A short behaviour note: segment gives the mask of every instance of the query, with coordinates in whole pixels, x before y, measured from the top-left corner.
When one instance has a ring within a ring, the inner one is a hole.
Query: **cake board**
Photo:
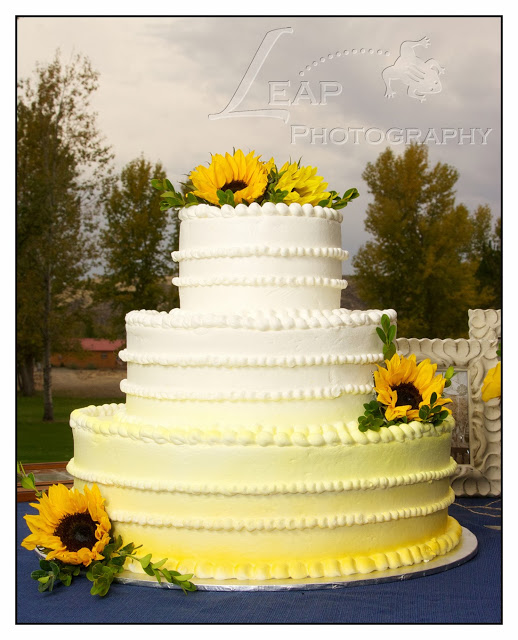
[[[394,581],[400,581],[427,576],[457,567],[468,561],[476,555],[478,550],[478,543],[474,534],[463,526],[460,544],[449,553],[435,558],[428,562],[424,562],[407,567],[374,572],[370,574],[357,574],[349,576],[296,579],[243,580],[231,579],[227,580],[207,579],[193,579],[199,591],[274,591],[297,590],[332,589],[359,586],[372,585]],[[129,571],[125,571],[114,578],[114,582],[130,585],[160,588],[180,589],[180,587],[165,581],[159,583],[154,577]],[[44,558],[43,554],[36,548],[37,555]]]

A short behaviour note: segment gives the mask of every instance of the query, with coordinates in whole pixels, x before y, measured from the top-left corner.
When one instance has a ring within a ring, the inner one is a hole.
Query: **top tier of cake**
[[[262,205],[256,204],[218,207],[202,204],[181,210],[179,215],[181,222],[179,251],[173,253],[173,259],[179,263],[179,277],[172,279],[180,292],[180,307],[184,310],[223,313],[237,313],[241,311],[299,309],[329,310],[339,308],[341,291],[348,285],[342,278],[342,263],[349,255],[341,249],[341,213],[327,207],[293,204],[274,204],[269,202]]]

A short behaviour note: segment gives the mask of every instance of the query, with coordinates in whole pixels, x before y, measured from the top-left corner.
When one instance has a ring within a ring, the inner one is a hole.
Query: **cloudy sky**
[[[262,17],[258,18],[42,17],[18,19],[18,77],[30,76],[36,63],[50,63],[58,46],[66,62],[74,52],[88,56],[100,74],[100,87],[93,100],[99,127],[113,148],[118,169],[142,153],[150,160],[163,162],[169,178],[177,184],[193,166],[207,162],[211,153],[223,153],[235,147],[255,151],[266,159],[274,156],[280,163],[289,157],[317,167],[332,189],[342,191],[355,185],[363,196],[344,211],[343,246],[353,255],[368,238],[363,225],[369,197],[361,172],[389,145],[399,154],[411,138],[427,142],[432,163],[447,162],[458,169],[457,198],[472,210],[479,204],[489,204],[495,217],[500,215],[501,166],[500,161],[500,24],[497,18],[416,17],[412,18],[310,18]],[[391,76],[392,99],[386,98],[386,77]],[[409,89],[416,89],[424,101],[408,96]],[[271,117],[273,109],[280,110],[282,117]],[[402,45],[420,41],[429,46]],[[352,266],[346,263],[344,273],[352,273]],[[223,111],[226,117],[208,118]],[[238,104],[227,108],[233,96]],[[229,117],[231,111],[247,115]]]

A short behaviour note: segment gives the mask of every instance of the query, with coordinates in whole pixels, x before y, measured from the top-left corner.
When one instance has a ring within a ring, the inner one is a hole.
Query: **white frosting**
[[[232,423],[247,423],[253,401],[253,413],[266,424],[291,423],[306,413],[312,421],[352,420],[363,412],[363,404],[371,399],[373,368],[384,357],[379,353],[380,343],[374,325],[380,321],[381,311],[352,312],[344,309],[332,311],[293,311],[270,313],[250,313],[239,316],[191,313],[176,309],[169,313],[134,311],[127,316],[127,349],[120,354],[128,363],[127,380],[120,386],[126,394],[129,410],[137,416],[160,420],[167,419],[169,424],[198,424],[206,419],[207,412],[216,412],[220,419]],[[388,310],[388,315],[395,318],[395,311]]]
[[[294,203],[289,206],[283,203],[276,204],[269,202],[265,202],[262,206],[255,202],[248,206],[241,204],[237,205],[235,208],[229,205],[225,205],[220,208],[212,205],[204,204],[196,205],[180,210],[179,217],[182,221],[193,219],[208,218],[234,218],[241,217],[274,216],[311,217],[321,218],[341,223],[343,219],[342,214],[338,211],[327,207],[313,206],[308,204],[302,205]]]
[[[346,286],[341,273],[341,261],[347,254],[341,248],[341,231],[334,212],[329,209],[267,204],[262,206],[217,208],[204,205],[188,208],[181,214],[180,250],[172,255],[180,264],[180,274],[172,282],[180,288],[180,301],[183,310],[210,310],[216,312],[234,312],[244,309],[281,309],[285,308],[332,309],[339,306],[340,290]]]

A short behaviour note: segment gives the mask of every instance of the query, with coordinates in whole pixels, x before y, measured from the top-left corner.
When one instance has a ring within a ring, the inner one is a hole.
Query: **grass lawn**
[[[41,394],[31,397],[17,396],[17,459],[23,463],[68,461],[73,455],[73,442],[72,431],[69,425],[69,417],[72,410],[91,405],[100,405],[114,402],[119,403],[124,401],[120,398],[87,398],[53,397],[55,422],[43,422],[43,399]]]

